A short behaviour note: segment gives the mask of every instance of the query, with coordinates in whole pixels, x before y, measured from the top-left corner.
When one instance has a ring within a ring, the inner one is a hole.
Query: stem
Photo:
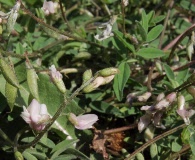
[[[9,138],[3,131],[3,130],[0,129],[0,136],[12,146],[13,146],[13,143]]]
[[[161,139],[175,132],[184,128],[185,126],[186,128],[186,124],[183,124],[170,130],[154,138],[146,143],[136,150],[129,156],[124,160],[130,160],[135,157],[137,153],[139,153],[152,144]]]
[[[97,47],[106,49],[110,49],[109,48],[105,48],[104,46],[98,44],[87,40],[79,37],[75,36],[72,34],[65,32],[63,32],[52,26],[47,24],[48,23],[46,23],[41,19],[40,19],[37,17],[31,12],[21,3],[21,9],[26,13],[32,18],[36,21],[41,25],[50,29],[57,33],[68,37],[69,40],[76,40],[80,42],[84,42],[89,44],[94,45]],[[111,48],[110,50],[112,50]]]
[[[66,94],[64,97],[64,102],[57,111],[53,117],[50,121],[45,127],[43,131],[38,134],[33,141],[28,144],[22,145],[18,145],[17,147],[21,149],[25,149],[30,147],[36,144],[49,129],[51,126],[60,115],[66,106],[78,95],[80,91],[88,85],[96,78],[100,75],[97,72],[97,74],[85,83],[80,86],[82,87],[78,88],[67,100]]]
[[[121,6],[122,10],[121,8],[122,12],[122,23],[123,29],[122,27],[123,33],[124,34],[126,34],[125,23],[125,7],[123,1],[121,2]]]
[[[181,41],[193,31],[195,31],[195,24],[194,24],[189,28],[182,34],[178,37],[179,38],[175,40],[177,41],[173,44],[173,47],[170,54],[168,60],[168,62],[169,64],[173,56],[173,54],[175,50]]]
[[[135,129],[133,128],[137,127],[137,123],[133,124],[126,126],[118,128],[106,130],[103,132],[104,135],[109,134],[121,132],[128,130]]]
[[[171,1],[169,5],[169,7],[166,18],[164,22],[164,28],[162,32],[159,40],[159,44],[158,48],[161,49],[162,45],[162,42],[164,38],[164,36],[166,29],[169,17],[170,17],[170,13],[174,3],[174,1]]]

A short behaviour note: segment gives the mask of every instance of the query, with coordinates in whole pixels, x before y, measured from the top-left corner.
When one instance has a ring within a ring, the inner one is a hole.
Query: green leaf
[[[16,45],[16,53],[19,54],[24,54],[24,49],[21,43],[19,41]]]
[[[172,144],[171,148],[173,152],[177,152],[181,150],[182,147],[181,144],[180,145],[177,141],[173,141]]]
[[[155,14],[155,12],[153,11],[151,11],[147,14],[148,24],[152,21]]]
[[[141,49],[135,54],[142,57],[146,59],[159,58],[165,56],[165,54],[162,50],[155,48],[143,48]]]
[[[138,31],[141,36],[143,41],[146,41],[147,37],[147,32],[146,31],[140,22],[136,21],[136,26],[137,24]]]
[[[164,66],[164,69],[169,80],[175,80],[175,76],[174,73],[170,67],[166,64],[162,65]]]
[[[149,42],[154,40],[159,36],[163,29],[163,25],[158,25],[156,26],[150,30],[147,36],[147,40],[145,41]]]
[[[161,16],[156,16],[152,21],[151,23],[156,23],[154,24],[161,22],[165,17],[165,15],[159,15]]]
[[[141,25],[144,29],[147,35],[148,29],[148,17],[145,12],[145,10],[142,10],[142,18]]]
[[[40,100],[41,103],[46,104],[47,108],[49,113],[53,116],[61,105],[62,105],[64,100],[63,96],[64,95],[60,93],[56,87],[50,80],[49,75],[39,74],[39,79],[38,83]],[[74,126],[69,124],[69,120],[68,120],[67,116],[60,116],[56,121],[56,123],[58,123],[58,126],[53,124],[53,128],[54,127],[59,130],[59,128],[63,133],[67,132],[72,138],[75,137],[74,128]],[[66,114],[70,112],[77,114],[83,113],[83,110],[76,104],[78,103],[73,100],[69,105],[67,105],[64,111]],[[61,128],[57,127],[60,126],[60,127]]]
[[[123,33],[117,30],[115,30],[113,31],[116,36],[128,49],[134,53],[135,53],[135,49],[133,45],[129,44],[125,39]]]
[[[118,100],[121,101],[123,97],[123,90],[126,84],[128,79],[129,79],[130,75],[131,71],[130,73],[130,68],[128,64],[126,62],[122,62],[119,66],[120,67],[118,67],[120,71],[119,74],[116,75],[114,79],[114,83],[113,85],[114,91]]]
[[[26,151],[25,150],[22,154],[26,160],[37,160],[37,158],[30,153]]]
[[[79,141],[77,140],[65,140],[61,142],[56,145],[51,152],[52,153],[54,154],[52,155],[51,159],[58,157],[58,155],[59,155],[67,149],[67,148],[72,147],[73,147],[73,145],[77,142]]]
[[[189,142],[190,144],[191,150],[194,156],[195,154],[195,133],[194,133],[192,134],[191,134]]]

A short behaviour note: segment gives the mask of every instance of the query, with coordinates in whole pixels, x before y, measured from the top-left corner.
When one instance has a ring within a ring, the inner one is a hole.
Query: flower
[[[55,11],[54,3],[52,1],[48,1],[48,2],[45,0],[44,0],[43,7],[41,9],[44,11],[45,15],[53,14]]]
[[[92,128],[92,125],[98,120],[98,116],[94,114],[89,114],[77,116],[75,114],[71,113],[70,112],[69,119],[70,121],[75,127],[76,128],[80,130],[84,130],[87,129]]]
[[[151,92],[147,92],[137,97],[138,101],[142,102],[146,102],[150,97],[151,96]]]
[[[191,110],[187,110],[185,107],[185,100],[184,96],[180,95],[178,98],[178,110],[176,110],[176,111],[184,121],[186,125],[189,125],[190,123],[190,119],[189,118],[193,115],[195,114],[195,110],[189,109]]]
[[[117,18],[117,16],[113,16],[108,22],[99,24],[98,23],[100,29],[101,28],[106,28],[102,31],[103,32],[94,36],[96,40],[97,39],[99,41],[101,41],[110,37],[114,35],[112,32],[112,27],[115,22]]]
[[[60,92],[65,93],[66,93],[66,88],[64,83],[62,79],[63,78],[61,73],[58,71],[56,69],[54,65],[53,64],[50,68],[49,66],[50,72],[50,77],[52,81],[56,86],[59,90]]]
[[[45,104],[39,104],[39,102],[37,100],[33,99],[29,106],[28,107],[27,109],[24,105],[23,108],[23,112],[21,113],[21,117],[23,118],[25,122],[29,124],[32,129],[38,131],[42,131],[45,127],[46,123],[50,118],[49,114],[47,110],[47,108]]]

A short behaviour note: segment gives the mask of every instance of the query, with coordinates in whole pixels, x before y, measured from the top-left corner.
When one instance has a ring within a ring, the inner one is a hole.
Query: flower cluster
[[[142,132],[151,122],[155,125],[153,126],[160,128],[165,129],[165,127],[161,122],[161,117],[162,117],[164,112],[166,111],[167,107],[169,107],[176,98],[176,93],[175,92],[171,93],[165,97],[164,94],[160,94],[157,98],[157,103],[151,106],[142,106],[141,109],[142,110],[146,111],[146,114],[141,117],[139,122],[138,124],[138,128],[139,132]]]

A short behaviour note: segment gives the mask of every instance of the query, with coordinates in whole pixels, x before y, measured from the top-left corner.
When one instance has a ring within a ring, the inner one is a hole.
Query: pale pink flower
[[[87,129],[92,128],[92,125],[98,120],[98,116],[94,114],[89,114],[77,116],[75,114],[71,113],[70,112],[69,119],[70,121],[75,127],[76,128],[80,130],[84,130]]]
[[[55,79],[60,80],[62,80],[62,76],[63,77],[61,73],[60,72],[56,70],[55,65],[52,65],[50,68],[49,66],[51,79],[53,81],[55,81]]]
[[[49,66],[50,72],[49,71],[50,77],[53,83],[56,85],[60,92],[65,93],[66,93],[66,88],[64,83],[62,79],[63,78],[62,74],[58,71],[56,69],[54,65],[53,64],[50,68]]]
[[[33,99],[29,106],[28,107],[27,109],[24,105],[23,108],[23,113],[22,111],[21,116],[25,121],[25,122],[29,124],[32,129],[38,131],[42,131],[45,127],[46,123],[49,121],[50,117],[45,104],[39,104],[39,102],[37,100]]]
[[[142,102],[146,102],[150,97],[151,96],[151,92],[147,92],[137,97],[138,101]]]
[[[195,110],[189,109],[191,110],[187,110],[185,107],[185,100],[184,96],[180,95],[178,98],[178,110],[176,110],[176,111],[184,121],[186,125],[189,125],[190,123],[190,119],[189,118],[193,115],[195,114]]]
[[[53,14],[55,11],[55,7],[53,2],[52,1],[48,1],[48,2],[45,0],[44,1],[42,9],[44,11],[45,15]]]

